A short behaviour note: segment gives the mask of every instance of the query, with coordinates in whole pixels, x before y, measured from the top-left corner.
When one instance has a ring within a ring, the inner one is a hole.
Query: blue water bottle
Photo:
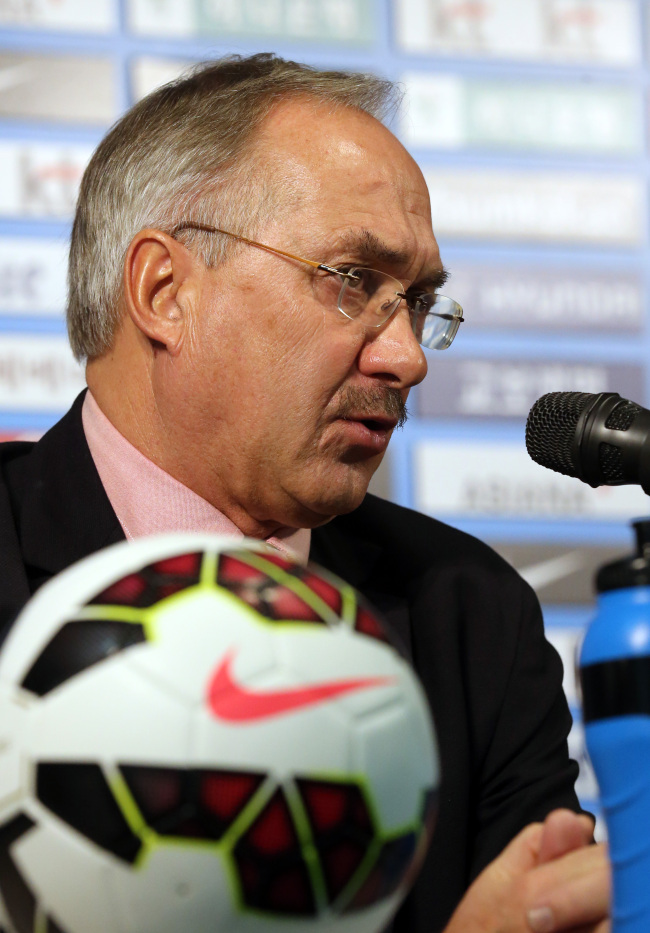
[[[613,879],[613,933],[648,933],[650,929],[650,518],[633,523],[637,539],[637,553],[604,566],[597,573],[598,609],[584,639],[579,660],[587,748],[596,774],[608,831]]]

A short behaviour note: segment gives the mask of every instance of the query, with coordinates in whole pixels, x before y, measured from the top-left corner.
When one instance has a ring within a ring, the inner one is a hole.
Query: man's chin
[[[310,502],[303,502],[302,508],[301,523],[295,527],[304,527],[315,528],[327,523],[339,515],[348,514],[360,506],[367,492],[368,483],[356,485],[353,490],[338,491],[335,495],[331,493],[326,496],[321,495]]]
[[[359,507],[366,495],[370,481],[381,458],[377,458],[372,465],[367,462],[352,465],[339,462],[329,465],[326,470],[315,468],[310,476],[305,470],[294,484],[290,482],[282,487],[282,501],[274,514],[274,519],[279,519],[282,511],[282,523],[289,527],[315,528],[327,523],[337,516],[347,514]]]

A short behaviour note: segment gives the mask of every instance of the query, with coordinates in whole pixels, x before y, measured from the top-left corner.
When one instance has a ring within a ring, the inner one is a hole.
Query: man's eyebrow
[[[357,232],[348,232],[341,235],[339,245],[357,257],[360,262],[369,263],[376,261],[399,265],[406,265],[409,259],[408,252],[391,248],[370,230],[364,229]]]
[[[407,266],[410,257],[407,252],[390,247],[370,230],[364,229],[358,232],[349,232],[342,235],[339,242],[341,247],[351,253],[362,263],[382,262],[388,264]],[[442,287],[447,281],[450,273],[442,266],[441,268],[425,275],[410,287],[426,288],[434,291]]]
[[[446,268],[442,267],[434,272],[426,274],[411,285],[409,290],[417,290],[426,289],[432,291],[436,291],[444,286],[450,277],[450,273]]]

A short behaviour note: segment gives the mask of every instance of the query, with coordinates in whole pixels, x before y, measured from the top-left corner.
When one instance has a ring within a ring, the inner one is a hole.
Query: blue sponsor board
[[[467,358],[450,354],[433,360],[427,377],[417,390],[417,414],[423,418],[452,418],[513,419],[524,420],[533,404],[540,396],[552,391],[617,392],[625,398],[631,398],[643,402],[645,373],[643,364],[598,362],[590,360],[488,358]]]
[[[639,264],[632,269],[611,267],[604,271],[600,265],[585,266],[579,262],[556,264],[545,259],[535,264],[515,260],[494,262],[457,260],[453,255],[446,260],[452,275],[447,289],[467,310],[468,331],[520,333],[549,333],[559,336],[568,334],[621,335],[640,335],[645,329],[645,278]]]

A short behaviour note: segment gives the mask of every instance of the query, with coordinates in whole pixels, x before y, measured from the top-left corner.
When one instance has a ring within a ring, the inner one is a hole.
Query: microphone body
[[[650,495],[650,411],[613,393],[552,392],[543,396],[531,407],[526,426],[526,445],[531,458],[541,465],[563,474],[576,477],[592,486],[638,484]]]

